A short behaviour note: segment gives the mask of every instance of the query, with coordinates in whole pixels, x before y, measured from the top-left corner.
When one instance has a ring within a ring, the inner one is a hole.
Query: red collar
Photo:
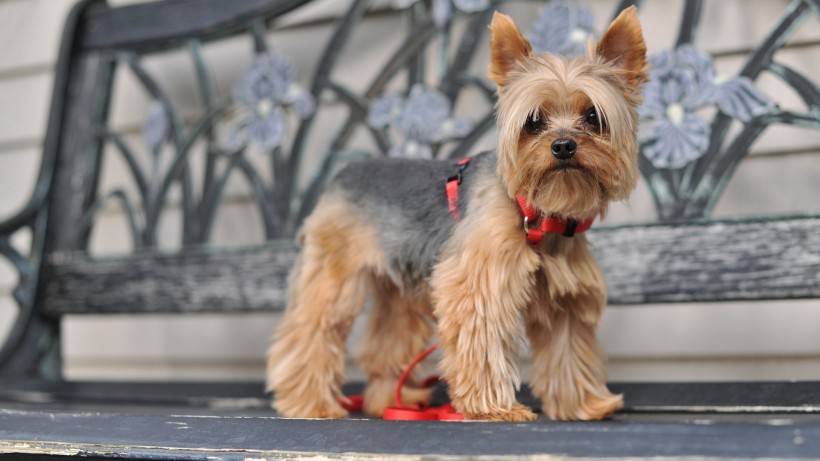
[[[568,237],[584,232],[590,228],[593,222],[593,218],[579,222],[575,220],[544,216],[539,210],[527,201],[525,197],[518,195],[516,199],[521,212],[524,217],[524,228],[528,242],[532,244],[539,244],[546,233],[556,233]],[[469,157],[465,157],[456,163],[457,172],[446,179],[445,188],[449,212],[456,221],[460,220],[459,203],[459,190],[464,174],[472,159]]]
[[[524,218],[524,229],[529,243],[534,244],[539,244],[547,233],[556,233],[568,237],[587,231],[592,225],[594,217],[580,222],[576,220],[545,216],[523,196],[517,195],[516,200],[520,210]]]

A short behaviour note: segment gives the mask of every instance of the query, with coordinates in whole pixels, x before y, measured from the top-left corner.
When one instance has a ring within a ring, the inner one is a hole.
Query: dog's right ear
[[[596,47],[596,53],[606,61],[627,71],[627,79],[629,83],[636,87],[647,80],[646,72],[647,68],[646,47],[637,13],[637,8],[633,5],[623,10],[611,24],[605,34]]]
[[[531,45],[519,31],[511,17],[496,11],[493,16],[490,28],[491,32],[489,78],[501,87],[506,83],[507,77],[518,61],[530,55],[532,51]]]

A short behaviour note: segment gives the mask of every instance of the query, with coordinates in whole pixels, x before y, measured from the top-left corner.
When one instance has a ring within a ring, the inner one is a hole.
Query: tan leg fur
[[[488,178],[484,183],[476,186],[477,191],[470,204],[481,209],[470,210],[464,220],[459,223],[454,236],[445,250],[441,262],[435,267],[432,279],[433,297],[443,358],[441,368],[450,390],[450,395],[455,408],[468,418],[511,421],[532,421],[537,415],[515,401],[515,390],[520,381],[517,368],[517,353],[524,334],[522,316],[531,299],[535,287],[533,275],[540,261],[535,252],[528,247],[520,228],[515,225],[520,218],[496,178]]]
[[[274,407],[284,416],[327,418],[346,417],[346,412],[338,402],[344,369],[345,343],[351,326],[372,287],[374,276],[383,266],[383,256],[375,243],[375,231],[356,216],[342,198],[329,197],[318,204],[317,209],[305,223],[302,236],[302,253],[298,268],[292,275],[288,309],[278,327],[268,354],[267,388],[275,392]]]
[[[584,236],[579,236],[574,240],[545,242],[554,249],[542,257],[543,275],[539,277],[537,295],[527,312],[527,330],[533,353],[532,375],[529,379],[533,393],[541,399],[543,413],[554,420],[597,420],[608,416],[623,406],[622,396],[611,394],[607,388],[604,358],[597,341],[595,331],[605,304],[605,284],[596,262],[588,251]]]
[[[397,381],[405,367],[421,352],[427,347],[433,332],[430,302],[427,296],[419,291],[403,292],[390,280],[384,278],[379,281],[374,291],[373,308],[359,360],[361,366],[368,376],[368,382],[365,394],[365,412],[373,416],[381,416],[386,407],[396,405],[395,396]],[[402,404],[428,404],[431,397],[431,390],[414,387],[419,381],[412,378],[402,390]]]

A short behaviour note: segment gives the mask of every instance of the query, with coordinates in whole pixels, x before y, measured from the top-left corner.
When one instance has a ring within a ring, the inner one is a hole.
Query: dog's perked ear
[[[637,16],[637,10],[635,6],[630,6],[622,11],[610,25],[607,31],[596,47],[596,53],[607,62],[627,71],[626,78],[629,83],[634,86],[639,85],[647,80],[646,69],[647,71],[646,48],[639,20]]]
[[[515,66],[517,62],[531,54],[532,48],[529,42],[519,31],[511,17],[496,11],[493,16],[490,27],[491,33],[489,76],[500,88],[505,84],[508,74]]]

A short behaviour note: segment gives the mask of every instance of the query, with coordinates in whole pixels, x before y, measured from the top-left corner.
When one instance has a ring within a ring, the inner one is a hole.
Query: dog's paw
[[[592,394],[586,394],[583,399],[581,405],[567,405],[566,402],[544,402],[543,411],[550,419],[567,421],[571,420],[592,421],[604,419],[623,407],[623,395],[616,395],[608,393],[602,395]]]
[[[519,403],[515,403],[509,410],[494,410],[489,412],[475,413],[467,411],[468,412],[463,412],[465,419],[472,420],[498,421],[509,422],[528,422],[535,421],[538,417],[530,408]]]
[[[368,415],[376,417],[382,417],[386,408],[397,405],[395,397],[396,387],[396,379],[375,379],[368,382],[364,395],[364,410]],[[402,404],[406,406],[413,406],[418,405],[425,406],[429,404],[432,399],[433,388],[418,388],[405,385],[402,389]]]

